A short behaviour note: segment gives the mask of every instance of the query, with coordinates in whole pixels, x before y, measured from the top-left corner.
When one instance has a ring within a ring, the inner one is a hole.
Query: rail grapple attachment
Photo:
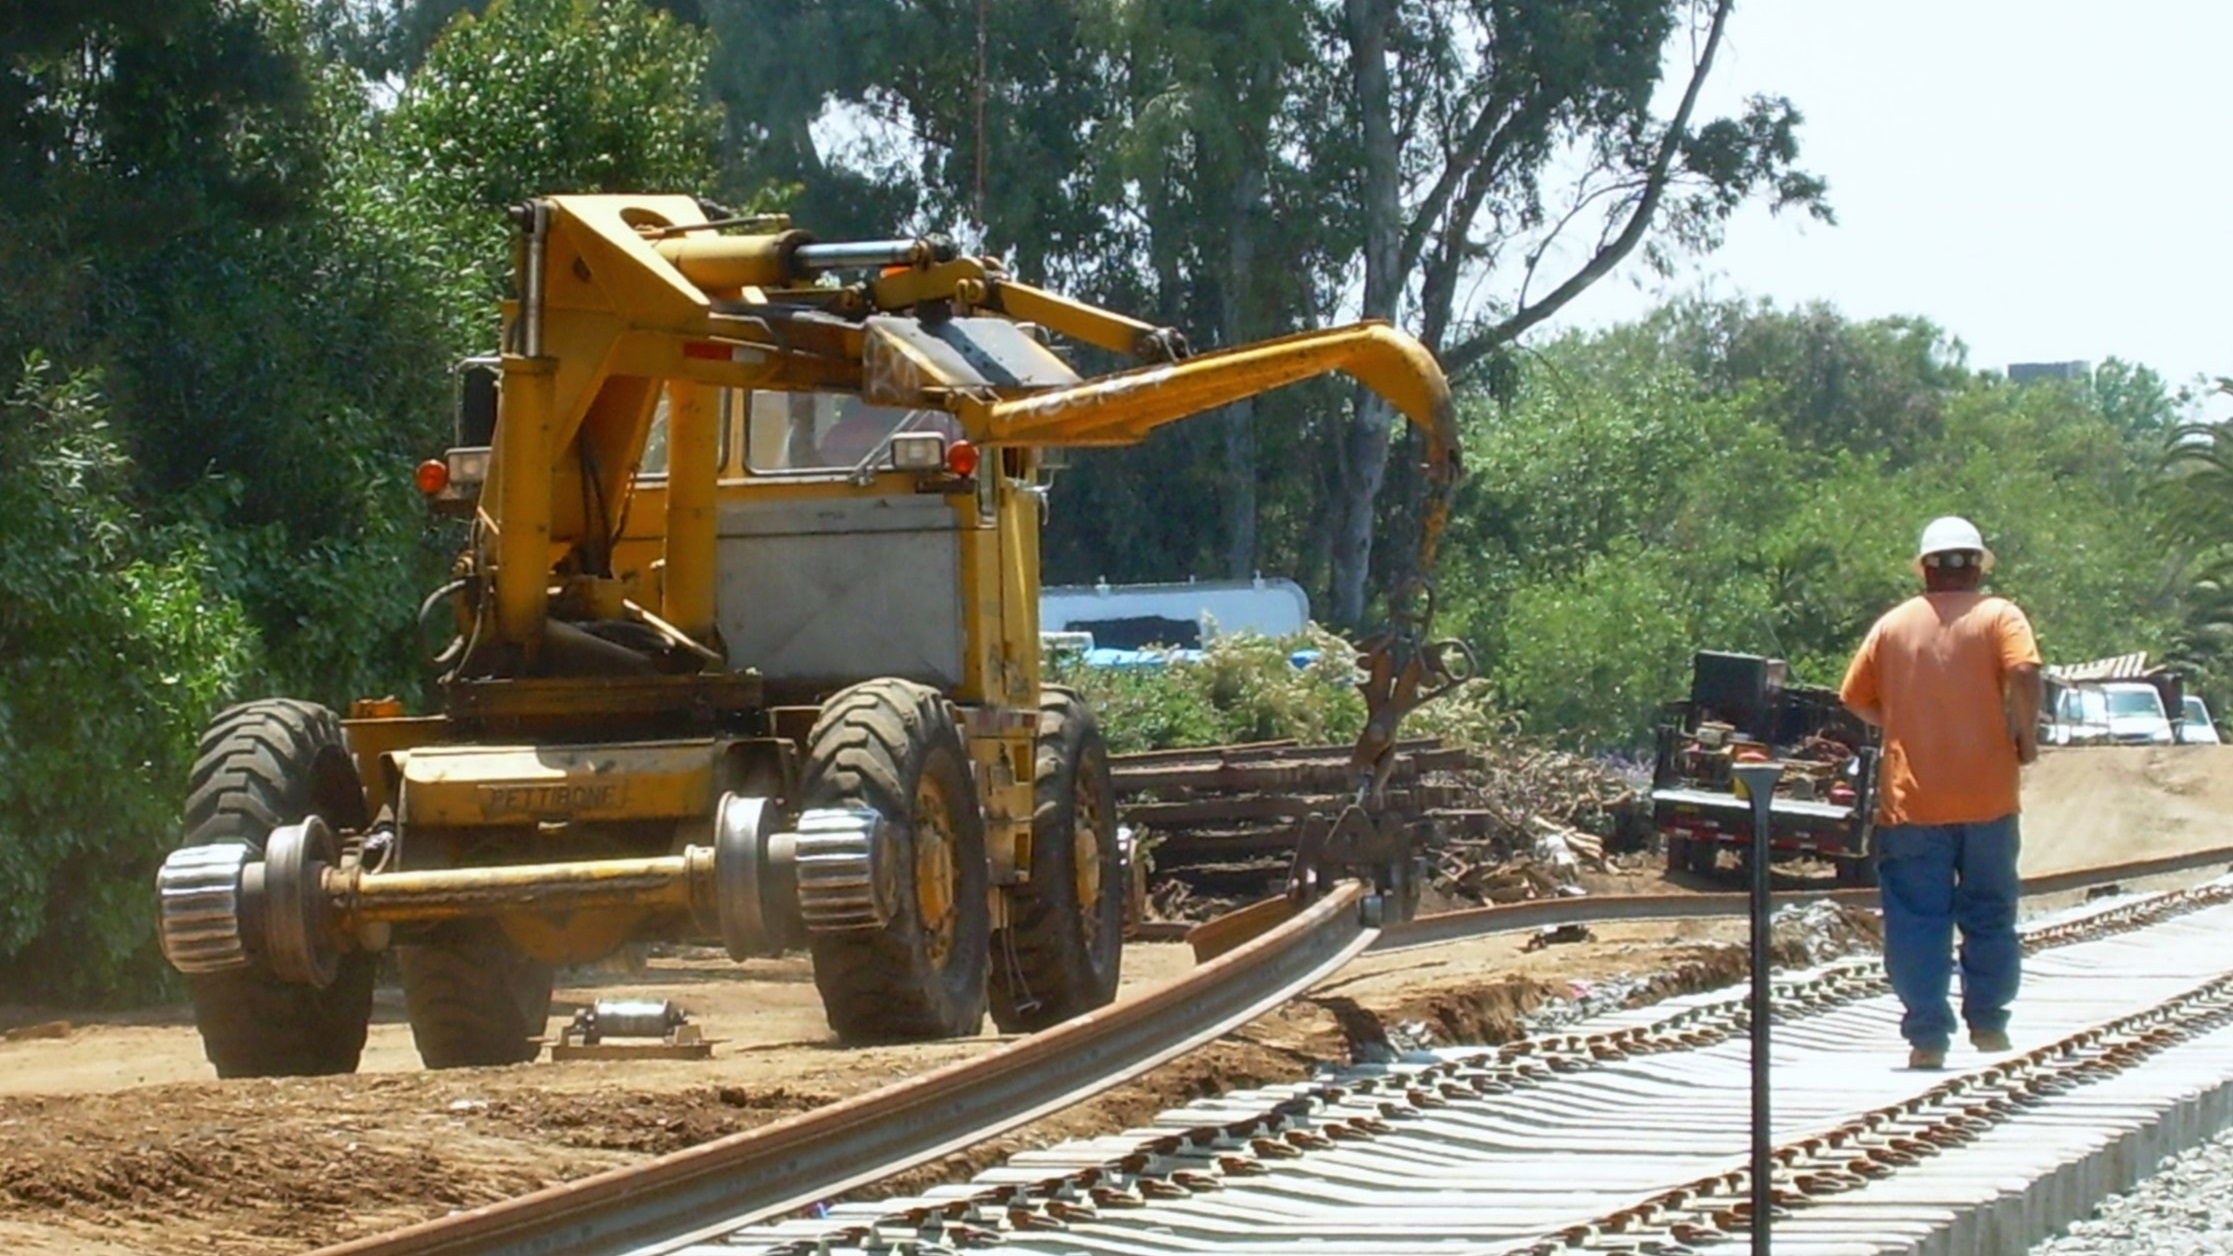
[[[1314,900],[1341,879],[1355,879],[1372,885],[1381,902],[1382,919],[1391,923],[1412,919],[1418,906],[1420,880],[1405,818],[1399,813],[1383,813],[1376,818],[1363,806],[1352,802],[1331,820],[1315,812],[1301,822],[1288,881],[1288,894],[1300,904]]]

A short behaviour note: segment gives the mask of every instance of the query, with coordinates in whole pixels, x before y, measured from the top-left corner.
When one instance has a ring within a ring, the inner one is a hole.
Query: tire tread
[[[921,1040],[962,1036],[976,1032],[984,1015],[985,966],[988,948],[982,828],[967,753],[936,689],[889,677],[848,687],[825,704],[808,738],[805,807],[863,805],[902,825],[913,813],[913,793],[907,784],[934,754],[956,756],[963,796],[954,800],[970,814],[956,818],[959,919],[953,952],[944,971],[931,971],[926,956],[910,943],[911,911],[883,929],[817,934],[810,939],[816,981],[831,1028],[846,1042]],[[902,873],[912,873],[912,859],[903,861]]]
[[[219,712],[202,736],[188,779],[185,847],[238,840],[261,852],[271,829],[316,812],[337,828],[361,828],[366,821],[338,716],[324,706],[288,699],[267,699],[239,704]],[[244,970],[190,975],[187,983],[207,1056],[221,1077],[307,1075],[354,1072],[360,1059],[369,1020],[375,961],[368,953],[345,954],[335,981],[323,990],[281,982],[255,964]]]
[[[523,954],[495,922],[483,919],[446,925],[431,942],[397,947],[407,1015],[421,1060],[428,1069],[516,1064],[535,1059],[547,1024],[554,979],[552,967]]]
[[[1114,846],[1114,800],[1102,736],[1082,696],[1064,687],[1044,687],[1035,750],[1032,879],[1009,892],[1009,925],[994,941],[991,980],[992,1012],[1004,1032],[1035,1032],[1109,1003],[1116,992],[1120,967],[1123,881]],[[1076,775],[1081,768],[1096,776],[1110,848],[1104,860],[1100,900],[1093,909],[1101,915],[1100,953],[1089,953],[1073,894],[1071,833],[1074,817]]]

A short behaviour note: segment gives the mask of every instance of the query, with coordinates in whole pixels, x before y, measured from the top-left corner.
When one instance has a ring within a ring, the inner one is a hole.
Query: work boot
[[[1911,1049],[1908,1059],[1908,1068],[1912,1070],[1937,1070],[1943,1068],[1946,1055],[1945,1049],[1916,1046]]]
[[[1969,1032],[1969,1041],[1974,1048],[1983,1053],[2004,1053],[2012,1050],[2012,1044],[2007,1032],[2000,1030],[1973,1029]]]

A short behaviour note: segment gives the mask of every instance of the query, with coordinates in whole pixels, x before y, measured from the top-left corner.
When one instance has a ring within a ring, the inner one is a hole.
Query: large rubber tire
[[[239,841],[261,853],[271,830],[317,814],[336,831],[361,830],[366,824],[364,797],[336,715],[324,706],[286,699],[267,699],[231,707],[217,715],[202,737],[189,778],[184,847]],[[334,982],[322,989],[278,981],[252,951],[249,968],[186,977],[206,1055],[221,1078],[352,1073],[359,1064],[370,1014],[377,957],[364,951],[342,955]]]
[[[457,921],[439,928],[432,942],[399,947],[397,956],[409,1022],[423,1064],[430,1069],[516,1064],[536,1058],[551,1008],[553,967],[523,954],[492,920]]]
[[[880,928],[813,933],[808,941],[816,980],[831,1028],[846,1042],[917,1040],[966,1036],[979,1031],[985,1014],[989,923],[983,818],[963,740],[939,692],[919,684],[881,678],[843,689],[826,704],[810,734],[802,791],[805,808],[867,808],[883,815],[888,842],[880,868],[891,881],[878,889],[891,915]]]
[[[1052,686],[1043,691],[1036,739],[1031,879],[1010,892],[1009,926],[993,935],[989,999],[995,1023],[1005,1032],[1034,1032],[1109,1003],[1115,995],[1121,968],[1124,886],[1116,829],[1113,785],[1104,741],[1085,700],[1073,691]]]

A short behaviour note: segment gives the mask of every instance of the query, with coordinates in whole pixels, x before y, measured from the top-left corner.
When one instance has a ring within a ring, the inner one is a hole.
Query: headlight
[[[942,434],[935,432],[901,432],[890,437],[889,448],[893,466],[899,470],[935,470],[943,468],[946,462],[946,439]]]
[[[447,451],[448,478],[451,484],[477,486],[485,481],[491,451],[489,447],[456,447]]]

